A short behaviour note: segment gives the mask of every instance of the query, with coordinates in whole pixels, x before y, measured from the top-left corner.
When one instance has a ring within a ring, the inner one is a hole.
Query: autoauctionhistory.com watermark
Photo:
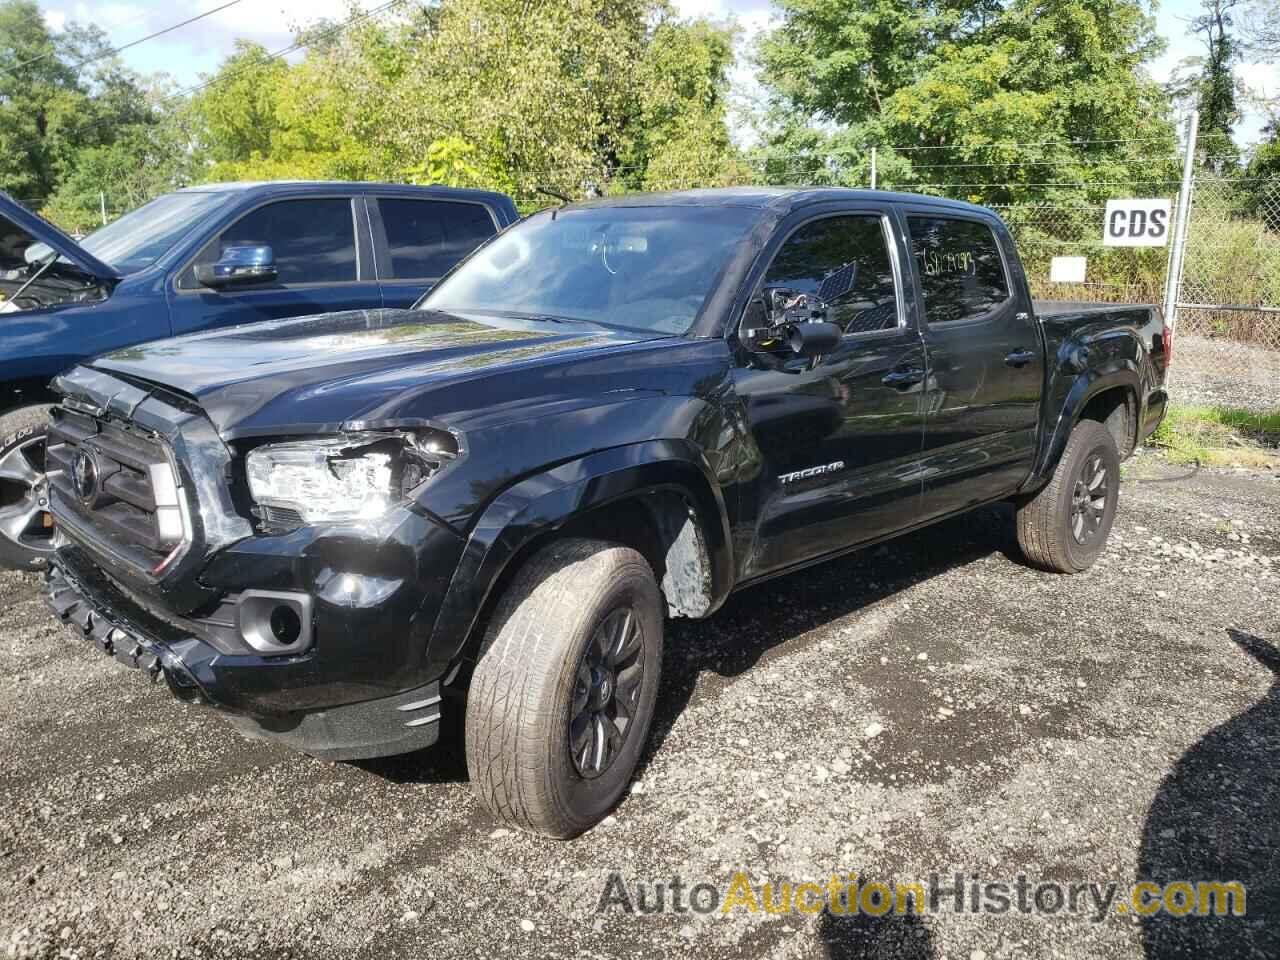
[[[1037,916],[1075,915],[1099,923],[1110,917],[1187,916],[1245,916],[1248,896],[1243,883],[1232,880],[1185,880],[1160,884],[1144,881],[1125,885],[1112,881],[1065,882],[1033,879],[1022,873],[1010,879],[988,879],[975,874],[932,874],[925,880],[863,880],[854,873],[833,874],[822,880],[791,880],[783,878],[753,878],[741,870],[720,881],[674,877],[657,880],[628,880],[617,871],[609,874],[595,909],[600,913],[653,914],[673,913],[724,914],[785,914],[886,915],[958,913]]]

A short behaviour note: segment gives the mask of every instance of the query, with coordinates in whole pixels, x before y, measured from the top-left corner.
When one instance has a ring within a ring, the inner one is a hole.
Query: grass
[[[1147,442],[1163,449],[1170,460],[1180,463],[1198,462],[1205,465],[1267,467],[1280,467],[1280,409],[1263,413],[1231,407],[1171,405],[1162,424]]]

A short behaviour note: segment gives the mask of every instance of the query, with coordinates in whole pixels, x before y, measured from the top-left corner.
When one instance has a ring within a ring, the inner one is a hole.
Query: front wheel
[[[495,609],[469,689],[465,730],[467,765],[475,793],[496,817],[514,826],[560,839],[572,837],[594,826],[618,800],[635,770],[653,717],[661,665],[663,618],[661,598],[651,567],[636,550],[599,541],[566,538],[539,551],[522,567]]]
[[[28,570],[41,568],[52,553],[53,531],[45,472],[45,432],[49,411],[48,405],[21,408],[0,416],[0,568]]]
[[[1094,421],[1082,421],[1075,426],[1049,484],[1017,507],[1017,536],[1023,553],[1033,565],[1052,572],[1078,573],[1091,566],[1103,550],[1113,523],[1117,505],[1120,479],[1120,462],[1114,438],[1104,425]]]

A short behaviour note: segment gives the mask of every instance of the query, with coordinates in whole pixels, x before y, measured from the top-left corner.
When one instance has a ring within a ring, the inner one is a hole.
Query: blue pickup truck
[[[44,474],[44,433],[51,377],[82,359],[138,343],[201,330],[261,320],[347,310],[409,307],[467,253],[518,218],[512,199],[498,193],[450,188],[339,182],[207,184],[161,196],[77,242],[0,192],[0,566],[26,569],[41,565],[50,552],[52,531]]]

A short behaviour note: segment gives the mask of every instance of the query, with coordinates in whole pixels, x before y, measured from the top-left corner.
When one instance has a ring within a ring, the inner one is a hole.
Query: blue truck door
[[[168,287],[174,335],[205,329],[271,319],[355,309],[373,309],[382,306],[382,295],[372,263],[372,252],[364,222],[363,200],[346,195],[267,201],[244,214],[207,243],[193,259],[183,266]],[[276,281],[215,291],[202,286],[195,278],[195,264],[216,262],[224,249],[232,245],[271,245],[279,275]]]
[[[498,220],[488,206],[476,201],[424,199],[396,196],[369,197],[369,213],[384,306],[409,308],[460,260],[499,230]]]

